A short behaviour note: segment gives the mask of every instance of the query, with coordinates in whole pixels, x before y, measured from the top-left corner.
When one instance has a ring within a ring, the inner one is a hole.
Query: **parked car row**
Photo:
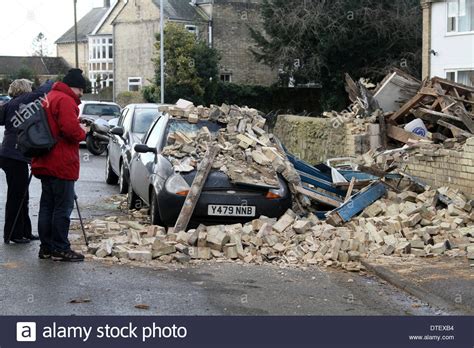
[[[11,98],[9,96],[5,95],[0,95],[0,105],[2,105],[8,102]]]
[[[207,127],[214,135],[222,126],[216,122],[200,120],[196,125],[183,120],[174,118],[168,114],[160,112],[158,104],[132,104],[123,109],[118,120],[117,126],[111,129],[111,135],[108,147],[106,163],[106,182],[113,185],[118,183],[120,193],[128,193],[127,202],[129,209],[137,209],[145,205],[149,207],[152,224],[170,226],[175,224],[197,171],[186,173],[175,173],[171,162],[161,154],[163,149],[168,143],[168,136],[177,131],[187,134],[197,134],[202,127]],[[287,184],[283,178],[279,178],[280,188],[272,191],[270,196],[268,188],[233,184],[224,172],[212,169],[204,186],[190,222],[191,226],[196,226],[200,223],[208,224],[243,223],[264,215],[270,217],[279,217],[291,206],[292,198]]]

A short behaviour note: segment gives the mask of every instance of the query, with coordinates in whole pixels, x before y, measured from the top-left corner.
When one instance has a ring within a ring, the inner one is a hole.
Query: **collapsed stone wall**
[[[426,150],[411,155],[407,163],[408,166],[406,171],[412,175],[435,187],[448,186],[461,190],[465,196],[470,199],[474,199],[474,138],[469,138],[461,150],[448,149]]]
[[[366,123],[362,120],[357,120],[359,123],[352,121],[346,123],[344,119],[330,118],[322,118],[287,115],[279,115],[273,132],[291,153],[297,156],[303,160],[312,164],[316,164],[324,161],[330,158],[341,157],[353,157],[365,153],[371,149],[375,149],[380,146],[380,136],[379,126],[375,124]]]

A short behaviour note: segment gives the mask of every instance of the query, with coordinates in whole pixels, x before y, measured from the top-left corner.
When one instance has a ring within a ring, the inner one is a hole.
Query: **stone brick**
[[[208,247],[190,247],[189,250],[189,256],[193,259],[203,259],[207,260],[211,259],[211,249]]]
[[[152,259],[152,252],[149,250],[131,250],[129,251],[128,252],[128,257],[130,260],[143,261],[151,261]]]
[[[281,233],[286,230],[286,229],[292,225],[295,219],[294,213],[292,214],[288,212],[287,212],[273,225],[273,229],[278,232]]]
[[[296,233],[300,234],[304,234],[305,233],[312,227],[312,223],[310,221],[300,220],[293,225],[293,229]]]
[[[207,236],[207,243],[209,247],[215,250],[222,251],[225,244],[226,244],[230,241],[230,237],[226,234],[225,230],[223,230],[221,226],[211,226],[213,227],[208,227]]]

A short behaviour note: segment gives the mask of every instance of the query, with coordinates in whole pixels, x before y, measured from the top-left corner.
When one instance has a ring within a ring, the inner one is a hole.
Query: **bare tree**
[[[32,45],[33,47],[33,56],[37,56],[44,57],[49,55],[48,41],[45,35],[41,32],[34,38]]]

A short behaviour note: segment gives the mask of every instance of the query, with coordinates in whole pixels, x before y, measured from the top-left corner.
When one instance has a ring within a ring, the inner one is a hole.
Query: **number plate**
[[[208,216],[223,216],[246,217],[254,217],[256,214],[256,206],[248,206],[226,205],[208,205]]]

